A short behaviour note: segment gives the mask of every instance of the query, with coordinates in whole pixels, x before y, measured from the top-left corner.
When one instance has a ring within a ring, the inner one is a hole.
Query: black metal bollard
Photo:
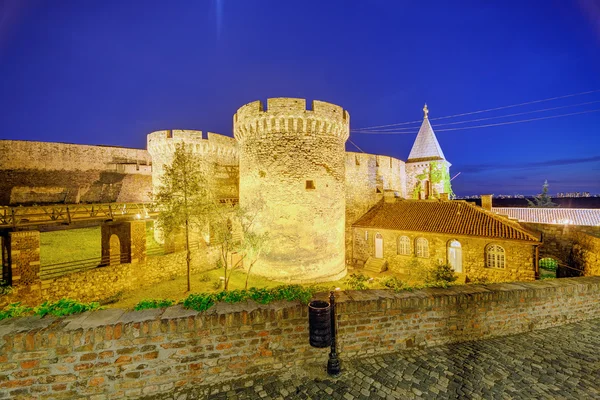
[[[331,345],[331,309],[330,304],[325,301],[320,300],[316,300],[309,303],[309,341],[311,346],[319,348],[324,348]]]
[[[336,376],[340,374],[341,370],[340,360],[338,358],[336,348],[336,331],[335,308],[335,298],[334,293],[332,290],[330,293],[331,321],[331,349],[330,353],[327,367],[327,371],[329,375]]]

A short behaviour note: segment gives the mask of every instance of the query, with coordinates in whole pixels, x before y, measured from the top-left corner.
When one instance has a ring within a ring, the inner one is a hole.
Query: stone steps
[[[387,262],[388,261],[383,258],[379,258],[369,257],[364,266],[364,270],[374,273],[380,273],[385,271],[388,269]]]

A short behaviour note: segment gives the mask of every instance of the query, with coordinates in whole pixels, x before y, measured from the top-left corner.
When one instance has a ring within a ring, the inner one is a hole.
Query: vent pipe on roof
[[[481,195],[481,207],[485,209],[486,210],[491,211],[492,207],[492,201],[493,195],[491,194],[487,194],[485,195]]]
[[[384,202],[388,203],[392,203],[396,202],[396,199],[397,195],[395,191],[389,190],[385,190],[384,193]]]

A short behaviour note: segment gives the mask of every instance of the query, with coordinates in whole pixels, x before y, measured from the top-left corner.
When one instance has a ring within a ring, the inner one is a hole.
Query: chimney
[[[481,195],[481,207],[489,211],[491,211],[492,207],[492,199],[493,195],[491,194],[487,194],[485,195]]]
[[[449,194],[447,193],[440,193],[439,196],[440,196],[440,200],[443,201],[449,201]]]
[[[384,193],[384,202],[387,203],[392,203],[396,202],[396,193],[392,190],[385,190]]]

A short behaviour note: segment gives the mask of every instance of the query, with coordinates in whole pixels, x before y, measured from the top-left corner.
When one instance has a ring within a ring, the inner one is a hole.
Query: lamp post
[[[331,318],[331,350],[329,356],[327,367],[327,372],[329,375],[336,376],[340,374],[341,370],[340,360],[338,358],[336,348],[336,330],[335,307],[335,298],[334,291],[330,291],[330,296]]]

